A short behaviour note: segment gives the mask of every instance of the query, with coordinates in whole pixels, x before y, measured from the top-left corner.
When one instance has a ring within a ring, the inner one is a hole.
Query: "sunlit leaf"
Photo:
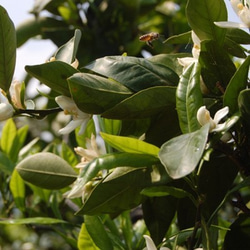
[[[209,129],[208,125],[204,126],[200,129],[194,132],[178,136],[170,140],[163,144],[161,148],[159,153],[159,157],[166,170],[170,177],[174,179],[181,178],[191,173],[195,169],[203,154],[204,149],[207,142],[207,138]]]
[[[0,5],[0,88],[4,90],[6,92],[8,92],[12,79],[14,72],[16,60],[16,37],[15,28],[13,23],[8,15],[7,11]]]
[[[67,223],[66,221],[53,218],[45,217],[34,217],[32,218],[14,219],[12,219],[0,220],[0,224],[18,225],[29,224],[40,224],[44,225],[49,224],[56,224]]]
[[[69,164],[64,160],[58,156],[52,153],[42,152],[43,153],[38,153],[28,157],[21,161],[16,167],[16,169],[21,176],[24,180],[33,184],[40,187],[48,189],[60,189],[67,186],[75,181],[77,174]]]
[[[198,63],[194,63],[188,67],[182,75],[179,82],[176,93],[176,106],[179,119],[179,123],[183,133],[187,133],[192,132],[196,130],[200,127],[196,118],[197,112],[199,108],[203,105],[203,101],[201,92],[200,87],[200,67]]]
[[[123,152],[134,153],[142,154],[146,154],[150,155],[157,156],[159,152],[159,148],[153,145],[138,139],[128,137],[118,136],[108,134],[104,133],[101,133],[102,138],[113,147]]]

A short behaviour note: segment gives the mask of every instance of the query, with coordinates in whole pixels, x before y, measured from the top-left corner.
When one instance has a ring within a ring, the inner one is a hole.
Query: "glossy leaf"
[[[85,223],[83,223],[81,227],[80,233],[79,233],[77,245],[79,250],[89,249],[90,250],[98,250],[101,248],[98,248],[93,240],[90,236],[86,227]]]
[[[81,172],[80,177],[70,192],[69,195],[73,195],[74,193],[78,193],[86,183],[95,177],[99,171],[104,170],[108,170],[121,166],[129,166],[139,168],[153,165],[159,163],[159,161],[156,157],[148,155],[143,154],[123,153],[112,153],[114,154],[109,154],[99,157],[95,159],[89,163],[83,168]]]
[[[25,185],[23,180],[17,172],[18,171],[14,170],[11,176],[10,185],[10,189],[12,194],[15,201],[16,206],[22,211],[26,210],[25,209]]]
[[[26,66],[25,69],[30,75],[36,78],[58,93],[66,96],[70,96],[70,94],[67,79],[68,78],[79,71],[75,69],[75,68],[68,64],[61,61],[53,61],[51,62],[50,62],[38,65],[30,66]]]
[[[16,58],[16,37],[15,28],[13,23],[8,15],[7,11],[0,5],[0,88],[7,92],[9,91],[10,84],[11,84],[15,68]]]
[[[161,148],[159,153],[159,157],[166,170],[170,177],[174,179],[178,179],[183,177],[191,173],[195,169],[201,158],[207,142],[207,138],[209,130],[209,124],[204,126],[200,129],[194,132],[178,136],[170,140],[163,144]]]
[[[239,67],[229,83],[225,92],[223,102],[224,106],[228,106],[231,114],[235,113],[238,109],[238,99],[239,93],[247,87],[248,75],[249,73],[250,57],[249,55],[240,67]]]
[[[227,21],[227,12],[225,4],[223,0],[205,0],[201,1],[197,4],[197,0],[189,0],[187,4],[186,11],[188,22],[192,29],[201,40],[216,40],[221,46],[223,43],[226,30],[220,28],[215,25],[214,22],[219,21]]]
[[[75,32],[74,37],[72,38],[65,44],[58,49],[55,55],[56,60],[62,61],[69,64],[73,63],[76,58],[76,55],[78,47],[81,37],[81,31],[78,29],[76,29]]]
[[[16,167],[16,169],[21,176],[24,180],[33,184],[40,187],[48,189],[60,189],[66,187],[75,181],[77,174],[67,162],[58,156],[52,153],[42,152],[43,153],[38,153],[30,156],[21,161]]]
[[[179,121],[180,127],[183,133],[187,133],[192,132],[196,130],[200,127],[196,118],[197,112],[199,108],[203,105],[203,101],[201,92],[200,87],[200,68],[198,63],[194,63],[188,67],[182,75],[179,82],[176,93],[176,105]]]
[[[95,75],[84,73],[78,73],[69,78],[68,80],[72,97],[79,108],[83,111],[87,113],[98,114],[102,113],[128,97],[133,93],[125,87],[119,83],[109,79]]]
[[[106,250],[112,250],[113,248],[113,246],[111,241],[108,236],[107,232],[106,232],[104,224],[99,216],[91,216],[85,215],[84,218],[85,225],[88,232],[95,244],[97,246],[101,249]]]
[[[53,218],[45,217],[34,217],[32,218],[14,219],[0,220],[0,224],[15,225],[20,225],[35,224],[39,224],[43,225],[50,224],[56,224],[67,223],[66,221]]]
[[[153,156],[157,156],[159,152],[159,148],[153,145],[138,139],[128,137],[118,136],[108,134],[100,132],[101,135],[104,140],[113,147],[120,151],[130,153],[147,154]]]
[[[124,100],[102,114],[103,117],[115,119],[140,119],[149,117],[155,115],[168,108],[170,109],[175,107],[175,96],[176,88],[174,87],[160,86],[162,87],[154,87],[150,88],[140,91],[128,98]]]
[[[150,87],[159,86],[176,86],[178,82],[178,75],[172,70],[166,66],[159,64],[153,63],[146,59],[124,56],[111,56],[98,59],[85,67],[97,73],[113,79],[123,84],[123,85],[136,92]]]

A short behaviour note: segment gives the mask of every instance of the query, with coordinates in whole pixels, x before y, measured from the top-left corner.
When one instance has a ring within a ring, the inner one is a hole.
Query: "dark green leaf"
[[[229,28],[227,28],[226,31],[227,31],[226,35],[229,39],[234,41],[235,42],[239,44],[250,44],[250,37],[249,33],[248,33],[241,29]]]
[[[106,250],[112,250],[113,248],[112,242],[107,233],[105,229],[105,226],[100,217],[96,216],[91,216],[85,215],[84,218],[85,225],[87,230],[95,245],[101,249]]]
[[[250,138],[250,90],[248,89],[241,91],[238,98],[238,102],[240,113],[242,117],[244,126],[245,127],[245,131],[248,137]]]
[[[238,109],[238,99],[239,93],[247,87],[248,76],[249,72],[250,56],[248,56],[242,64],[237,70],[228,85],[224,95],[224,106],[228,106],[231,114],[235,113]]]
[[[201,1],[197,4],[197,0],[189,0],[186,9],[186,13],[189,25],[191,26],[191,28],[200,39],[201,40],[214,40],[218,42],[221,46],[223,43],[226,30],[220,28],[215,25],[214,22],[219,21],[227,21],[227,13],[226,6],[223,0],[205,0]]]
[[[42,152],[43,153],[38,153],[30,156],[21,161],[16,167],[16,169],[21,176],[24,180],[33,184],[40,187],[48,189],[60,189],[66,187],[75,181],[77,174],[73,169],[68,163],[58,156],[52,153]]]
[[[247,50],[232,40],[226,37],[225,41],[224,48],[230,55],[241,58],[246,58],[246,55],[245,50]]]
[[[191,173],[195,169],[203,154],[204,149],[207,142],[207,138],[209,130],[209,124],[204,126],[200,129],[194,132],[178,136],[170,140],[163,144],[161,148],[159,153],[159,157],[166,170],[170,177],[174,179],[181,178]]]
[[[176,91],[176,105],[179,121],[180,126],[183,133],[187,133],[192,132],[196,130],[200,127],[196,118],[197,112],[199,108],[203,105],[203,101],[201,92],[200,87],[200,67],[198,63],[194,63],[188,67],[182,75]]]
[[[176,88],[174,87],[162,86],[160,87],[153,87],[140,91],[128,98],[119,103],[115,106],[103,113],[102,114],[103,117],[115,119],[135,119],[146,118],[154,115],[161,112],[167,108],[175,108],[175,96]]]
[[[207,87],[213,94],[222,95],[232,77],[236,70],[235,66],[231,59],[225,50],[221,47],[214,41],[205,41],[201,43],[201,50],[199,60],[201,67],[201,71],[202,77]]]
[[[28,73],[39,80],[58,93],[66,96],[70,96],[70,94],[67,79],[68,78],[79,71],[75,69],[75,68],[68,64],[61,61],[53,61],[51,62],[50,62],[38,65],[30,66],[26,66],[25,69]]]
[[[130,96],[133,93],[125,87],[119,83],[109,79],[95,75],[83,73],[74,74],[74,75],[68,79],[69,84],[71,93],[74,100],[79,108],[80,109],[85,112],[94,114],[98,114],[103,112]]]
[[[108,57],[100,58],[85,67],[97,73],[113,79],[121,83],[130,89],[136,92],[150,87],[159,86],[176,86],[179,79],[177,74],[172,70],[166,66],[159,64],[153,63],[146,59],[133,57],[123,56],[110,56]]]
[[[7,174],[10,175],[11,175],[12,171],[14,170],[14,166],[15,166],[13,162],[11,161],[9,157],[6,156],[6,154],[0,151],[0,171],[2,171]]]
[[[9,91],[10,83],[11,85],[13,75],[14,73],[16,58],[16,37],[15,28],[13,23],[9,17],[7,12],[0,4],[0,88],[7,92]]]

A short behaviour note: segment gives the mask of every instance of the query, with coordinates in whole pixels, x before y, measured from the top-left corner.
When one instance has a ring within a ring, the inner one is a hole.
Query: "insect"
[[[149,33],[148,33],[141,36],[139,38],[140,41],[144,42],[152,48],[153,48],[152,40],[153,41],[159,39],[160,36],[159,33],[153,32]]]

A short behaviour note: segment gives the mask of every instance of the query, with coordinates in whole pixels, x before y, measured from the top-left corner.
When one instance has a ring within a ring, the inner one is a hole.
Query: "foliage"
[[[0,145],[0,183],[1,245],[11,244],[15,240],[26,241],[19,236],[14,238],[7,233],[10,227],[24,228],[24,232],[41,238],[45,235],[60,237],[60,245],[50,245],[55,249],[143,249],[147,243],[148,250],[150,238],[145,242],[143,235],[150,235],[156,246],[174,249],[180,246],[186,249],[234,249],[249,245],[249,232],[250,132],[249,52],[242,44],[250,44],[250,34],[237,28],[229,28],[227,22],[227,10],[223,0],[190,0],[185,3],[175,3],[175,8],[171,13],[166,1],[63,1],[36,1],[32,9],[35,19],[25,22],[16,31],[5,9],[0,6],[0,31],[1,36],[0,63],[0,121],[7,120],[2,129]],[[22,83],[12,83],[16,48],[35,35],[50,39],[59,47],[54,56],[45,63],[25,66],[27,73],[49,87],[51,91],[47,94],[39,92],[36,99],[29,101],[25,91],[28,79]],[[170,37],[163,43],[147,34],[151,46],[139,41],[138,36],[152,30]],[[44,123],[53,138],[50,142],[34,136],[34,130]],[[61,110],[66,115],[71,115],[72,119],[64,130],[59,130]],[[46,109],[36,109],[37,99],[42,96],[47,99]],[[189,43],[193,43],[192,54],[183,53]],[[152,54],[149,58],[141,57],[143,48]],[[51,14],[47,17],[40,15],[44,9]],[[31,242],[39,249],[39,242]]]

